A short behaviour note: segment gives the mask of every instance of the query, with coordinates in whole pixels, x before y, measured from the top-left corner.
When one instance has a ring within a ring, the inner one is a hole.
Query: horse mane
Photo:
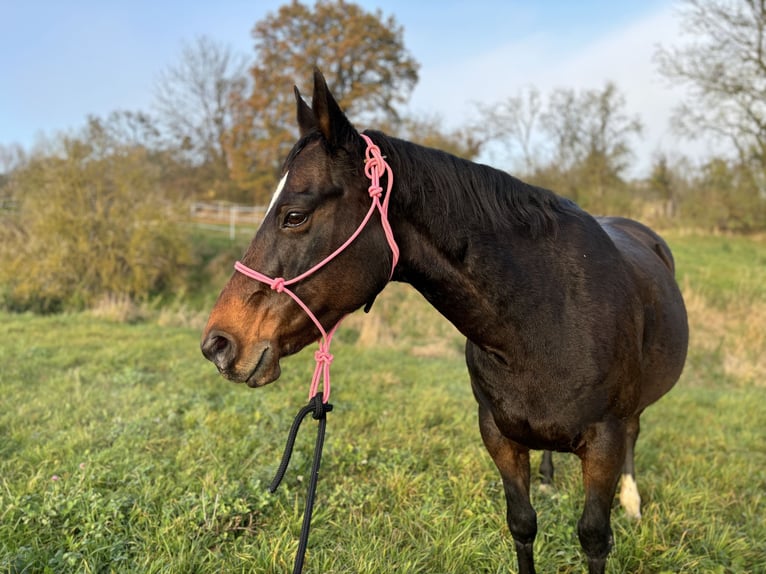
[[[388,136],[379,131],[366,131],[372,139],[395,164],[396,192],[402,196],[398,200],[414,208],[459,215],[463,219],[493,230],[512,230],[534,239],[557,234],[559,215],[579,209],[574,202],[559,196],[549,190],[528,184],[503,171],[458,157],[443,151],[426,147],[404,140]]]

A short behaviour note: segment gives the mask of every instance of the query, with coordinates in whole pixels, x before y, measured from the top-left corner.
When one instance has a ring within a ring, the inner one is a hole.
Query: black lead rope
[[[315,395],[297,414],[291,426],[282,459],[276,474],[269,488],[270,493],[274,493],[283,479],[289,463],[298,431],[303,420],[309,413],[313,413],[313,418],[319,421],[310,478],[307,493],[303,521],[298,548],[294,563],[293,574],[301,574],[307,547],[311,520],[313,509],[326,427],[326,414],[332,410],[332,405],[323,403],[321,391]]]

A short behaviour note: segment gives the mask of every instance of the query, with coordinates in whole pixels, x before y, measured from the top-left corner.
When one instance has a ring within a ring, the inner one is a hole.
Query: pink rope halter
[[[238,261],[234,265],[235,269],[248,277],[266,284],[278,293],[286,293],[300,306],[316,326],[321,335],[315,355],[316,364],[309,391],[309,400],[317,394],[320,378],[322,382],[323,392],[322,401],[328,403],[330,395],[330,366],[334,358],[330,351],[330,345],[334,334],[343,319],[343,317],[327,332],[310,309],[289,287],[295,284],[316,272],[343,252],[360,234],[369,221],[376,209],[379,211],[382,225],[387,241],[392,252],[392,265],[389,280],[399,259],[399,251],[388,218],[388,209],[393,183],[393,172],[381,154],[380,150],[366,134],[360,134],[366,143],[364,173],[371,182],[368,190],[372,203],[365,217],[352,235],[339,247],[327,257],[303,273],[289,280],[280,277],[272,278],[250,268]],[[379,178],[385,173],[387,177],[386,193],[381,203],[382,189]]]

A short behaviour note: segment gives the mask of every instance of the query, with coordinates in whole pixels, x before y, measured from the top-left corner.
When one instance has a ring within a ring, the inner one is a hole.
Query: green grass
[[[690,320],[690,347],[686,365],[685,384],[693,386],[716,386],[722,388],[766,386],[766,275],[766,237],[750,238],[733,236],[715,237],[700,235],[683,235],[670,233],[666,237],[675,255],[679,282],[682,286]]]
[[[697,291],[716,307],[723,308],[731,304],[748,304],[755,300],[766,301],[766,238],[752,238],[736,236],[683,235],[671,232],[665,235],[676,259],[678,280],[681,285],[693,285]]]
[[[0,360],[0,573],[137,572],[289,572],[296,549],[315,426],[307,419],[284,483],[274,496],[266,492],[294,414],[305,403],[313,348],[285,361],[281,380],[259,391],[225,382],[198,352],[198,329],[162,327],[152,322],[121,324],[84,314],[45,316],[0,314],[4,335]],[[407,290],[395,287],[378,301],[372,317],[355,318],[339,335],[333,368],[333,403],[305,572],[334,573],[515,573],[513,544],[504,521],[505,507],[499,477],[478,435],[474,402],[454,333]],[[612,515],[616,541],[607,572],[766,572],[766,386],[741,381],[719,364],[725,355],[705,353],[701,346],[677,388],[644,414],[637,458],[643,505],[643,521],[633,524],[617,507]],[[574,528],[583,502],[578,460],[570,455],[556,455],[555,493],[547,495],[532,489],[539,525],[535,554],[540,572],[583,572],[584,565]],[[691,290],[707,293],[710,306],[693,315],[693,329],[703,329],[707,310],[726,303],[731,288],[762,304],[750,250],[735,251],[726,280],[706,282],[705,257],[728,259],[715,241],[705,255],[695,255],[695,237],[670,239]],[[394,331],[396,337],[378,349],[362,345],[364,324],[379,321],[383,332]]]

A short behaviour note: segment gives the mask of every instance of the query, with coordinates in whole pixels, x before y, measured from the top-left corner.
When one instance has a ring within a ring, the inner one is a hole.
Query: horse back
[[[620,239],[620,235],[630,237],[637,242],[638,245],[645,247],[656,254],[674,276],[675,272],[675,262],[671,251],[664,239],[655,232],[646,226],[634,220],[620,217],[597,217],[596,219],[613,241]],[[630,246],[630,243],[623,246]]]

